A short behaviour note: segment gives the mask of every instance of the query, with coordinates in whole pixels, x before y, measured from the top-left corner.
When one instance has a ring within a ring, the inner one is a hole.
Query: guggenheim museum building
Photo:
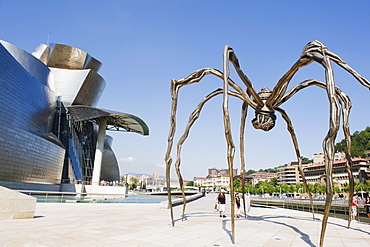
[[[98,185],[101,180],[110,181],[116,181],[120,179],[120,173],[118,163],[114,153],[111,148],[112,138],[105,134],[107,130],[134,132],[144,135],[149,135],[149,129],[145,122],[137,116],[104,109],[100,109],[96,107],[105,87],[106,82],[98,73],[101,63],[86,52],[74,47],[60,44],[45,45],[41,43],[31,54],[7,42],[0,40],[0,185],[12,189],[35,190],[48,190],[59,191],[62,185],[77,182]]]

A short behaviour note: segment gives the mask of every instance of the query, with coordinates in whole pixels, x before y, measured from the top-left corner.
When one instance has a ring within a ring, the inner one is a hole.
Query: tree
[[[240,178],[236,178],[234,181],[234,190],[240,192],[242,192],[238,190],[241,190],[241,182]]]
[[[274,186],[275,186],[279,185],[277,183],[277,179],[278,178],[274,177],[272,178],[271,178],[269,182]]]
[[[186,186],[194,186],[194,181],[188,181],[186,184]]]
[[[343,191],[345,192],[349,192],[349,183],[345,182],[343,187]]]
[[[245,191],[246,193],[255,194],[256,192],[256,188],[252,185],[251,181],[245,184]],[[242,190],[238,191],[238,192],[242,192],[240,191]]]
[[[135,177],[131,177],[130,180],[131,184],[130,185],[130,189],[132,190],[136,189],[139,181],[139,179]]]
[[[341,193],[342,192],[339,186],[335,186],[334,188],[334,192],[337,193]]]
[[[256,171],[251,169],[250,169],[245,173],[248,175],[255,173],[256,173]]]
[[[352,141],[351,150],[351,155],[354,157],[361,157],[365,158],[365,156],[364,151],[370,149],[370,127],[366,127],[365,130],[361,131],[355,131],[351,137]],[[345,139],[344,139],[339,142],[339,143],[335,144],[335,147],[336,151],[341,152],[347,153],[346,147],[346,143]]]
[[[356,182],[355,181],[355,186],[354,190],[357,192],[359,192],[364,191],[365,187],[364,184]]]
[[[306,157],[302,156],[301,157],[302,161],[308,161],[309,163],[313,163],[313,159],[310,159]]]
[[[282,194],[283,193],[288,193],[289,191],[289,185],[285,184],[281,184],[280,186]]]

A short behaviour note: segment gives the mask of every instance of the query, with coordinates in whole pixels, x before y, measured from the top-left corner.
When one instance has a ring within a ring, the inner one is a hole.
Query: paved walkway
[[[226,218],[220,218],[213,208],[216,195],[210,194],[205,197],[189,203],[186,212],[186,221],[181,221],[180,217],[182,206],[175,207],[175,227],[171,226],[170,221],[169,210],[161,209],[159,204],[78,204],[73,203],[57,204],[38,203],[36,207],[36,215],[34,219],[14,220],[6,220],[0,221],[0,246],[96,246],[237,246],[265,246],[269,247],[290,246],[318,246],[321,223],[321,215],[317,215],[317,220],[313,221],[310,213],[296,211],[284,209],[258,208],[251,208],[247,218],[236,219],[236,245],[231,244],[230,214],[228,213]],[[330,217],[324,245],[337,247],[370,246],[370,225],[362,223],[353,222],[350,229],[346,229],[347,221]],[[227,207],[227,212],[231,211]]]

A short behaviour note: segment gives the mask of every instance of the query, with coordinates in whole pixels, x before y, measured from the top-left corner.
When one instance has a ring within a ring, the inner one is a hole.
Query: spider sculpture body
[[[319,246],[323,246],[324,238],[331,205],[334,192],[333,183],[334,142],[340,126],[340,119],[342,115],[342,127],[347,145],[346,160],[346,167],[349,177],[350,190],[348,198],[348,206],[350,211],[354,188],[354,182],[352,172],[352,164],[350,147],[351,143],[350,132],[348,123],[351,104],[349,97],[334,85],[334,75],[331,62],[334,62],[354,76],[362,85],[370,89],[370,82],[359,74],[338,56],[330,51],[320,42],[315,40],[305,46],[300,57],[278,82],[272,91],[264,87],[258,94],[254,89],[251,82],[240,68],[238,59],[233,49],[225,45],[223,57],[223,72],[210,68],[199,69],[182,80],[171,80],[172,108],[170,121],[171,125],[168,138],[168,145],[165,158],[167,187],[172,225],[174,225],[170,188],[170,171],[172,163],[171,155],[176,127],[176,117],[179,89],[183,86],[198,82],[206,75],[211,74],[223,80],[223,87],[216,89],[204,98],[190,116],[184,132],[177,144],[177,157],[175,163],[175,168],[183,193],[184,201],[182,215],[183,220],[186,206],[185,194],[182,186],[183,180],[180,172],[181,154],[182,146],[189,134],[190,129],[198,117],[205,103],[212,98],[220,94],[223,96],[223,114],[225,134],[227,145],[227,157],[229,173],[233,174],[233,167],[235,147],[231,133],[230,120],[228,108],[228,95],[242,99],[242,109],[239,140],[241,164],[242,189],[244,189],[245,166],[244,157],[244,131],[248,105],[255,110],[255,117],[252,121],[253,128],[269,131],[275,126],[276,117],[275,112],[279,112],[286,123],[295,149],[300,174],[310,199],[314,219],[314,214],[312,197],[302,169],[302,161],[295,132],[290,119],[284,110],[280,106],[300,90],[310,86],[317,86],[326,90],[330,106],[329,129],[323,141],[323,149],[326,162],[326,196],[325,209],[322,222]],[[304,81],[300,83],[287,92],[288,86],[293,76],[300,68],[308,65],[313,62],[317,62],[325,68],[325,82],[313,79]],[[239,77],[246,87],[245,91],[229,78],[229,62],[233,65]],[[233,179],[232,174],[230,180],[231,215],[234,215],[234,202]],[[232,242],[235,243],[235,229],[234,218],[231,217]],[[349,228],[351,219],[349,214],[348,223]]]

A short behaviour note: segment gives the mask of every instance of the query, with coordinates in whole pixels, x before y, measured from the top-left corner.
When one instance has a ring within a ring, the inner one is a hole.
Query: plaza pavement
[[[37,203],[36,212],[34,219],[0,220],[0,246],[110,246],[215,246],[266,246],[270,247],[291,246],[318,246],[322,215],[316,215],[317,220],[313,221],[310,213],[284,209],[252,207],[246,218],[236,219],[236,239],[235,244],[231,244],[230,212],[227,206],[227,218],[220,218],[213,208],[216,194],[211,194],[187,204],[186,221],[180,221],[182,206],[175,207],[175,227],[171,226],[170,221],[169,210],[161,208],[159,204],[104,204],[92,203],[88,204],[68,203],[61,204],[51,203]],[[347,229],[345,220],[333,218],[329,218],[324,246],[332,246],[337,247],[370,246],[370,225],[363,223],[353,222],[351,228]]]

